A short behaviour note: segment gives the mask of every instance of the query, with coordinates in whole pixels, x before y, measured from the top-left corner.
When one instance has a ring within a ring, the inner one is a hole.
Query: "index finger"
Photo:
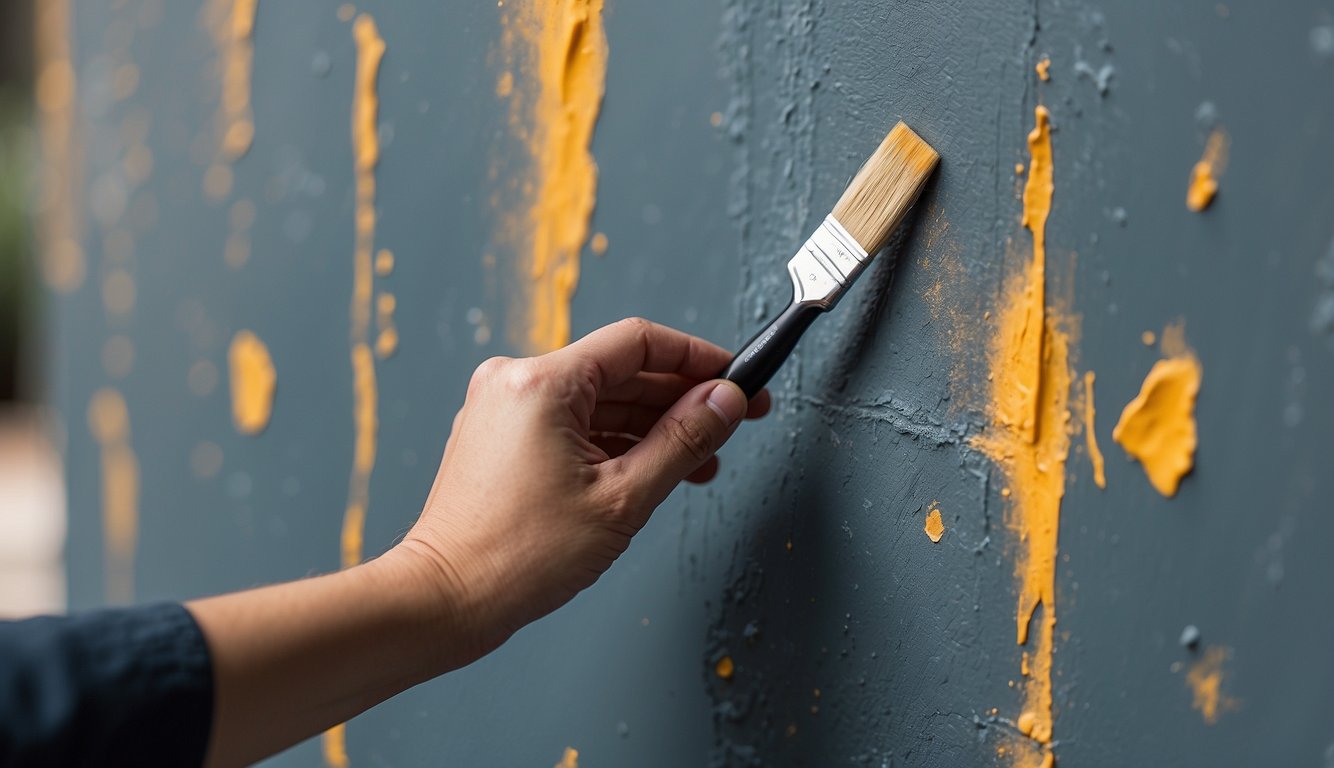
[[[732,352],[695,336],[640,318],[629,318],[601,328],[556,353],[578,358],[594,366],[601,378],[596,384],[598,389],[623,383],[640,372],[676,374],[701,381],[716,377],[731,359]]]

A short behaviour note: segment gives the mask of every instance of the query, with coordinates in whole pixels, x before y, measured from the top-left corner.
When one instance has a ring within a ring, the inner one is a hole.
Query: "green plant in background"
[[[26,211],[26,194],[30,172],[31,142],[27,101],[6,90],[0,90],[0,400],[12,399],[21,385],[19,378],[24,333],[30,326],[33,288],[30,284],[30,242]]]

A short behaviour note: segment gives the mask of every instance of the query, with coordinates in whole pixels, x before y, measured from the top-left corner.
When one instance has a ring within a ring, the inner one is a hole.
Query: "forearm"
[[[204,633],[213,661],[216,697],[207,761],[208,766],[245,765],[282,750],[351,717],[412,686],[460,665],[465,657],[455,602],[410,551],[395,551],[384,557],[335,574],[187,603]]]

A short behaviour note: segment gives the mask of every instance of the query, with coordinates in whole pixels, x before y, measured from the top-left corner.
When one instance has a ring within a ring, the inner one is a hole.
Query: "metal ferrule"
[[[824,310],[831,309],[870,261],[870,257],[833,216],[829,214],[787,265],[794,287],[794,302],[815,305]]]

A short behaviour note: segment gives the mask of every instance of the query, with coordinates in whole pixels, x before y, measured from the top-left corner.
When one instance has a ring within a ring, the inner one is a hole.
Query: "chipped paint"
[[[1192,694],[1192,707],[1200,712],[1205,723],[1211,725],[1216,724],[1222,713],[1236,709],[1239,705],[1238,701],[1226,695],[1223,691],[1223,683],[1227,676],[1223,666],[1230,655],[1230,649],[1218,646],[1210,646],[1203,649],[1200,658],[1191,665],[1187,672],[1185,681]]]
[[[277,378],[270,354],[265,344],[250,330],[242,330],[235,334],[230,344],[228,354],[230,387],[233,422],[238,432],[248,435],[260,434],[268,425],[271,415]]]
[[[1054,758],[1050,745],[1053,737],[1052,667],[1056,621],[1055,580],[1060,512],[1065,483],[1065,465],[1069,449],[1071,371],[1068,362],[1072,331],[1068,320],[1046,302],[1045,228],[1054,192],[1049,116],[1044,106],[1035,109],[1035,126],[1028,138],[1030,158],[1022,222],[1033,234],[1032,256],[1022,270],[1008,279],[998,315],[999,326],[991,349],[991,426],[972,443],[992,459],[1005,476],[1008,507],[1007,523],[1016,544],[1015,572],[1018,583],[1016,643],[1027,648],[1022,652],[1023,706],[1016,722],[1025,738],[1008,745],[1012,764],[1025,766],[1050,765]],[[1031,630],[1039,605],[1043,611]]]
[[[353,408],[354,448],[348,495],[340,538],[341,566],[347,568],[359,564],[364,556],[364,527],[369,504],[370,482],[376,459],[378,422],[378,390],[374,356],[370,344],[371,305],[374,292],[374,244],[376,225],[376,168],[379,159],[377,78],[386,46],[372,17],[363,13],[354,20],[352,32],[357,51],[351,121],[351,135],[354,163],[355,188],[353,275],[353,290],[350,308],[350,357],[353,376]],[[323,742],[325,762],[331,768],[344,768],[348,763],[345,746],[345,724],[338,724],[324,733]]]
[[[69,293],[80,287],[87,274],[83,247],[79,191],[82,184],[82,139],[77,130],[78,110],[77,79],[71,56],[72,29],[70,0],[44,0],[32,5],[35,20],[34,43],[38,59],[34,94],[38,117],[37,125],[41,151],[40,193],[35,210],[41,269],[46,283],[57,292]]]
[[[100,449],[102,518],[104,532],[105,594],[109,603],[131,603],[134,598],[134,564],[138,535],[140,472],[137,457],[131,445],[130,416],[124,398],[118,390],[106,388],[98,391],[91,398],[88,409],[88,426]]]
[[[1186,198],[1186,203],[1189,210],[1196,212],[1202,211],[1210,205],[1218,190],[1218,180],[1227,165],[1228,141],[1226,133],[1221,129],[1215,129],[1208,138],[1204,152],[1200,160],[1193,167]]]
[[[525,283],[521,319],[516,330],[515,343],[529,353],[541,353],[564,346],[570,339],[570,303],[579,278],[579,255],[589,235],[589,225],[596,199],[597,167],[589,149],[604,94],[608,49],[602,21],[603,0],[521,0],[503,5],[501,54],[510,78],[510,135],[522,145],[530,166],[514,183],[511,198],[501,203],[499,243],[516,254]]]
[[[1083,378],[1084,388],[1082,404],[1083,422],[1087,451],[1094,477],[1095,484],[1101,489],[1106,489],[1105,460],[1098,443],[1095,428],[1096,412],[1094,395],[1095,375],[1094,371],[1085,371]]]
[[[1049,57],[1043,56],[1035,66],[1035,70],[1040,80],[1045,82],[1050,80],[1050,71],[1051,61]]]
[[[1202,378],[1202,366],[1192,350],[1185,344],[1183,326],[1171,326],[1163,332],[1161,348],[1166,357],[1155,364],[1146,377],[1137,396],[1126,405],[1113,432],[1113,439],[1124,448],[1129,456],[1139,461],[1154,488],[1165,497],[1172,497],[1177,491],[1182,477],[1192,469],[1197,437],[1194,409]]]
[[[924,530],[929,539],[934,543],[939,543],[945,533],[945,528],[939,508],[933,504],[926,518],[924,526]]]

